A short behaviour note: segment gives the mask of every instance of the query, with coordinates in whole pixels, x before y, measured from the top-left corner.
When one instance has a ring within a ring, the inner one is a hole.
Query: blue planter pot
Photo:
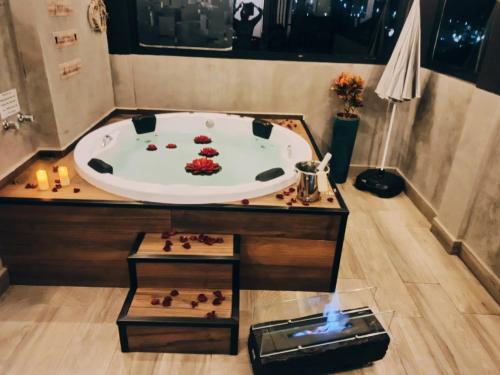
[[[357,132],[359,124],[359,118],[345,118],[336,116],[334,120],[333,129],[333,134],[331,147],[332,159],[330,166],[331,168],[331,174],[336,183],[342,183],[346,181],[348,175],[349,167],[355,142]]]

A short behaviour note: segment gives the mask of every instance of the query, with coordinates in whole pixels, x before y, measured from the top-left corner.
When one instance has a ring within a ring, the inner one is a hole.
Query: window
[[[448,72],[450,68],[456,72],[462,72],[465,76],[477,74],[488,25],[488,21],[494,6],[496,0],[475,0],[471,1],[455,0],[446,0],[438,28],[432,56],[432,66]]]
[[[195,1],[183,0],[137,0],[137,21],[139,44],[146,47],[169,48],[179,48],[225,50],[232,50],[232,37],[233,33],[232,24],[232,0],[205,1],[199,0]]]
[[[269,54],[284,54],[299,55],[308,54],[368,58],[375,59],[380,53],[381,46],[393,37],[398,16],[393,4],[400,2],[396,0],[190,0],[137,0],[135,5],[138,44],[140,47],[168,51],[179,50],[217,51],[218,55],[237,56],[241,53]]]

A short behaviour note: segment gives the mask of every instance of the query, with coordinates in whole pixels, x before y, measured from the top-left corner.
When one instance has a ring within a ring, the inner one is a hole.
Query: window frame
[[[298,62],[356,63],[365,64],[386,64],[401,29],[405,18],[399,15],[393,43],[386,43],[382,40],[376,41],[381,44],[375,56],[366,56],[344,55],[300,52],[277,52],[266,50],[238,50],[226,51],[173,48],[160,48],[141,46],[139,42],[136,0],[105,0],[111,15],[110,20],[110,28],[120,28],[119,38],[128,38],[128,43],[118,42],[122,47],[116,48],[117,37],[110,36],[108,32],[108,42],[111,54],[129,54],[165,56],[180,56],[189,57],[214,58],[293,61]],[[125,15],[122,7],[118,19],[113,17],[112,9],[117,7],[117,3],[126,3],[127,10]],[[412,0],[400,0],[398,7],[398,13],[406,16],[408,8],[407,4]],[[266,13],[264,19],[264,28],[266,23]]]

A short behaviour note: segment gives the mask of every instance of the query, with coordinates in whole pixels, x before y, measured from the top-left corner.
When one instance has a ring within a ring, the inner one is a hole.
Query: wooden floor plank
[[[363,230],[351,230],[346,242],[355,250],[356,257],[361,264],[363,271],[367,278],[367,282],[372,285],[377,287],[376,300],[382,310],[393,310],[404,316],[421,316],[413,302],[405,286],[385,249],[389,246],[385,240],[380,235],[377,229],[365,229]]]
[[[409,230],[415,241],[421,244],[420,248],[431,264],[431,269],[439,283],[446,292],[459,311],[466,313],[489,314],[500,314],[500,307],[469,270],[467,267],[457,256],[446,253],[439,242],[430,231],[419,228],[410,228]]]
[[[465,317],[481,342],[483,346],[490,356],[495,362],[496,367],[500,370],[500,315],[488,315],[468,314],[464,314]]]
[[[403,364],[403,366],[408,374],[430,375],[431,374],[456,374],[460,373],[458,365],[445,340],[435,333],[435,331],[425,318],[411,318],[395,317],[391,327],[391,337]]]
[[[480,339],[472,328],[467,320],[455,307],[453,303],[444,290],[440,285],[426,284],[414,284],[408,286],[410,293],[416,302],[419,309],[432,327],[434,331],[448,347],[457,365],[456,367],[464,374],[497,374],[499,369],[495,364],[495,362],[482,344]]]

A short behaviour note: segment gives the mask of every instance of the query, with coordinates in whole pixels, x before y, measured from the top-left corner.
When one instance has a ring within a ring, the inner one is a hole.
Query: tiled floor
[[[369,286],[377,288],[373,299],[380,310],[395,310],[391,326],[392,343],[385,358],[371,366],[348,373],[357,374],[500,374],[500,308],[457,257],[448,255],[429,231],[429,223],[404,195],[388,200],[383,200],[355,190],[349,183],[340,187],[351,212],[349,219],[340,273],[339,291]],[[240,352],[238,356],[210,356],[198,355],[121,353],[115,321],[126,293],[126,289],[96,288],[12,286],[0,300],[0,374],[40,375],[47,374],[251,374],[246,347],[247,330],[253,306],[272,302],[278,299],[304,296],[308,293],[289,292],[241,291],[241,313]]]

